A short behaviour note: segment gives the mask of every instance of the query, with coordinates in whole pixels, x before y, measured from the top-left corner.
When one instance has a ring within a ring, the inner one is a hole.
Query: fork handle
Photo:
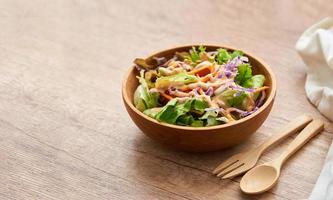
[[[286,160],[298,150],[312,138],[321,132],[324,128],[324,123],[320,120],[313,120],[310,124],[303,129],[298,135],[289,145],[283,153],[275,160],[275,164],[276,164],[280,167]]]
[[[282,141],[289,136],[301,130],[308,124],[312,121],[312,118],[309,116],[305,115],[301,115],[290,122],[281,129],[273,136],[268,140],[260,145],[258,148],[258,149],[261,153],[270,147]]]

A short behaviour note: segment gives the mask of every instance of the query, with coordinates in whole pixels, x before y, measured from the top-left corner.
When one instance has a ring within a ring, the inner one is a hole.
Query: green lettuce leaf
[[[233,97],[228,100],[228,104],[232,107],[241,108],[243,108],[243,104],[245,99],[246,99],[247,95],[245,92],[238,92],[234,94]]]
[[[200,60],[200,56],[198,51],[197,51],[195,47],[191,47],[193,48],[190,50],[190,57],[191,61],[195,63],[196,61]]]
[[[218,118],[215,119],[219,121],[222,123],[227,123],[230,121],[225,117],[220,117]]]
[[[218,114],[218,112],[217,111],[209,110],[210,111],[206,111],[204,115],[198,119],[205,120],[206,122],[206,126],[212,126],[222,124],[223,122],[218,120],[217,118]]]
[[[183,115],[178,118],[176,122],[178,125],[189,125],[193,123],[194,119],[194,117],[192,115],[188,114],[184,115]]]
[[[209,117],[207,118],[207,122],[206,126],[213,126],[223,124],[223,122],[219,120],[218,121],[216,117]]]
[[[210,117],[214,117],[214,118],[218,116],[218,112],[217,111],[209,110],[210,111],[206,111],[204,115],[199,118],[200,119],[208,119]]]
[[[208,104],[202,99],[198,98],[199,99],[190,99],[184,102],[180,103],[175,99],[171,100],[155,115],[154,116],[156,120],[166,122],[171,124],[175,124],[190,125],[194,122],[194,118],[191,114],[193,110],[203,113],[205,108],[207,108]]]
[[[192,122],[191,125],[193,127],[203,127],[204,126],[204,122],[200,120],[196,120]]]
[[[255,75],[248,79],[243,83],[243,87],[250,88],[257,88],[262,87],[265,81],[265,76],[260,74],[259,75]]]
[[[231,60],[236,57],[239,56],[243,56],[244,53],[242,51],[236,50],[231,53],[229,53],[226,49],[220,48],[218,50],[217,48],[217,53],[215,57],[216,62],[219,64],[223,64],[230,60]]]
[[[160,112],[162,108],[161,107],[157,107],[155,108],[147,109],[143,111],[144,114],[152,118],[156,118],[156,115]]]
[[[143,111],[147,109],[147,106],[145,102],[144,97],[145,91],[142,85],[139,85],[135,91],[134,96],[134,104],[136,108],[142,112]]]
[[[203,114],[205,112],[205,108],[209,107],[208,106],[208,103],[201,98],[195,98],[193,101],[192,105],[192,109],[196,111],[198,112],[196,113]]]
[[[244,54],[242,51],[236,50],[231,54],[231,57],[232,59],[238,56],[243,56]]]
[[[247,80],[252,78],[252,70],[249,64],[242,64],[238,66],[238,72],[235,78],[236,83],[242,86],[244,85],[244,84]]]
[[[183,103],[181,103],[176,106],[177,110],[185,114],[186,113],[190,111],[192,107],[192,104],[194,100],[192,99],[190,99],[188,100]]]
[[[161,111],[156,115],[156,119],[159,121],[161,121],[166,122],[171,124],[175,124],[177,120],[180,116],[184,115],[190,111],[191,109],[193,100],[192,99],[184,102],[185,103],[177,103],[177,100],[175,99],[171,100],[161,109]]]
[[[199,54],[205,53],[206,51],[206,47],[205,47],[201,45],[198,47],[200,53]]]
[[[193,48],[188,52],[190,52],[189,57],[189,58],[193,63],[197,63],[195,62],[200,61],[200,56],[201,54],[206,52],[206,47],[205,47],[201,45],[201,46],[198,47],[198,51],[195,47],[191,47]]]
[[[260,74],[259,75],[255,75],[249,79],[244,82],[243,87],[252,88],[258,88],[263,86],[265,81],[265,76]],[[253,96],[253,98],[255,101],[258,97],[260,93],[261,92],[255,92]]]
[[[232,58],[228,51],[226,49],[220,48],[218,50],[217,48],[217,53],[215,57],[216,62],[219,64],[223,64],[225,63]]]
[[[140,73],[140,77],[137,77],[139,80],[140,85],[137,88],[134,94],[134,103],[135,107],[141,111],[143,111],[150,108],[157,107],[158,105],[158,103],[159,93],[154,92],[150,92],[149,89],[148,85],[144,77],[144,72],[143,69]]]
[[[179,116],[180,116],[180,114],[177,110],[176,107],[177,101],[176,99],[172,99],[162,108],[160,112],[155,115],[156,120],[166,122],[172,124],[174,124]]]
[[[243,109],[246,107],[247,103],[247,96],[248,94],[246,92],[229,89],[226,90],[217,96],[214,98],[216,98],[224,102],[227,106],[236,108]]]

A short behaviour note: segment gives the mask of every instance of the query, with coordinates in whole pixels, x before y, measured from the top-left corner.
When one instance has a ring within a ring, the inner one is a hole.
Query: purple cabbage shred
[[[208,96],[212,96],[213,94],[213,89],[214,88],[210,87],[206,90],[205,94]]]

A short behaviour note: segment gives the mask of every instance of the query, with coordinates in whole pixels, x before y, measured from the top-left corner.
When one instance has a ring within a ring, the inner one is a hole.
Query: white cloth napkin
[[[310,196],[309,200],[333,200],[333,145],[331,145],[330,149],[327,156],[325,163],[320,175],[314,188]]]
[[[307,66],[307,74],[305,88],[308,99],[316,106],[321,113],[332,121],[333,121],[333,18],[326,18],[306,30],[299,39],[296,44],[296,49]],[[323,168],[315,186],[309,199],[312,200],[333,200],[333,144],[332,144],[329,151]]]

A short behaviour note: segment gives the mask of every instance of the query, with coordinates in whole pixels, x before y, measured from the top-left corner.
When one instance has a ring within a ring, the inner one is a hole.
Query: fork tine
[[[225,175],[240,167],[244,165],[244,163],[238,162],[235,163],[226,168],[218,174],[217,173],[217,177],[220,177]]]
[[[213,174],[215,175],[219,173],[223,170],[235,163],[239,161],[238,159],[234,159],[234,156],[231,157],[223,162],[214,169]]]
[[[253,166],[244,165],[240,166],[240,167],[233,170],[234,171],[230,171],[230,172],[225,174],[222,178],[223,179],[232,178],[246,172],[246,171],[250,170]]]

